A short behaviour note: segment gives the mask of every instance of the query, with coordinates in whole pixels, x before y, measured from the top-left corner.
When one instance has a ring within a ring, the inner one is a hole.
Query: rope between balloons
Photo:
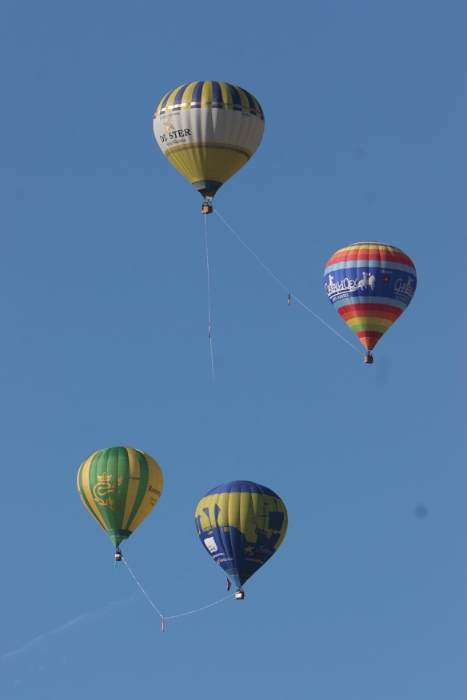
[[[162,632],[166,631],[165,630],[165,621],[169,619],[173,619],[184,616],[190,615],[208,608],[218,604],[232,597],[233,597],[234,593],[226,596],[219,600],[207,605],[197,609],[175,615],[169,616],[163,616],[163,615],[150,598],[139,582],[125,559],[122,556],[122,560],[127,568],[129,572],[144,595],[160,617],[162,622]]]
[[[289,297],[293,299],[307,311],[323,324],[346,343],[354,350],[363,356],[366,354],[362,352],[321,318],[289,290],[275,275],[234,230],[225,220],[220,214],[217,209],[212,209],[227,227],[247,250],[268,273],[287,293]]]

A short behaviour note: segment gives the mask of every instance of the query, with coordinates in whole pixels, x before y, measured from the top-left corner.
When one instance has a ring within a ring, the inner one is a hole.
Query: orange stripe
[[[359,311],[352,311],[345,312],[345,306],[342,312],[339,308],[339,313],[345,322],[355,319],[362,319],[362,321],[366,320],[366,319],[374,321],[374,319],[383,319],[390,320],[394,322],[398,319],[402,312],[401,310],[395,308],[395,312],[389,311],[385,312],[379,311],[374,311],[363,314]]]

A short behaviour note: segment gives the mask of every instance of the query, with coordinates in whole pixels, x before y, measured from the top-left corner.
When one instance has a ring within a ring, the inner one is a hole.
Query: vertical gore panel
[[[129,524],[135,503],[137,499],[141,476],[140,469],[140,462],[133,449],[126,447],[129,466],[127,495],[125,507],[125,510],[122,521],[122,528],[126,529],[130,529]]]
[[[201,100],[202,92],[204,84],[204,81],[199,81],[201,82],[197,82],[193,90],[191,105],[192,107],[197,108],[201,107]]]
[[[82,464],[78,472],[78,487],[82,501],[86,507],[91,513],[104,530],[106,528],[106,524],[99,511],[93,497],[89,483],[89,474],[90,466],[97,453],[96,451]]]
[[[174,97],[173,103],[174,107],[174,110],[180,110],[181,108],[180,106],[183,100],[183,95],[188,84],[185,84],[179,88]]]
[[[242,110],[242,102],[241,97],[236,87],[237,86],[235,86],[231,84],[227,84],[230,90],[231,94],[232,102],[234,106],[233,109],[236,110]]]
[[[162,100],[160,104],[159,110],[161,113],[164,109],[165,111],[166,106],[171,94],[172,94],[172,90],[171,92],[168,92]]]
[[[219,82],[212,81],[212,104],[213,108],[223,108],[224,104],[223,103],[223,99],[221,87]]]
[[[140,477],[137,491],[131,512],[127,523],[126,528],[133,531],[146,515],[149,511],[140,514],[141,518],[137,518],[138,512],[142,506],[144,498],[146,494],[149,480],[149,470],[147,461],[145,456],[142,452],[134,451],[134,458],[137,459],[139,465]]]

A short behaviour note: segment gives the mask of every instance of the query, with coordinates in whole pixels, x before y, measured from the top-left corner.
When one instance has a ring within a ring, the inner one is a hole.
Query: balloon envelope
[[[325,268],[324,287],[329,299],[343,319],[356,334],[367,350],[371,351],[384,333],[389,329],[410,303],[416,290],[417,278],[415,267],[411,260],[402,250],[379,242],[370,241],[356,243],[339,250],[331,257]]]
[[[240,587],[259,569],[264,565],[277,550],[285,536],[288,522],[286,506],[272,490],[250,481],[234,481],[214,488],[201,499],[195,513],[195,518],[198,535],[205,548],[217,564],[221,566],[229,577]]]
[[[217,190],[245,164],[258,148],[264,129],[264,116],[258,101],[246,90],[228,83],[212,81],[200,81],[183,85],[166,94],[157,107],[153,120],[154,135],[160,148],[175,168],[195,186],[205,198],[212,198]]]
[[[153,458],[141,451],[127,447],[111,447],[93,453],[82,463],[78,471],[77,480],[78,491],[85,506],[107,533],[117,548],[122,540],[127,539],[158,502],[163,488],[162,472],[157,462]]]

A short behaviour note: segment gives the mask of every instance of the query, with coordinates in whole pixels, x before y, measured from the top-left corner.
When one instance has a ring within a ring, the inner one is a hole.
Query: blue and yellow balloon
[[[215,488],[208,492],[200,501],[195,512],[195,518],[198,535],[204,547],[213,559],[227,574],[241,590],[245,582],[263,566],[275,553],[285,537],[288,521],[286,508],[279,496],[270,489],[250,481],[233,481]]]

